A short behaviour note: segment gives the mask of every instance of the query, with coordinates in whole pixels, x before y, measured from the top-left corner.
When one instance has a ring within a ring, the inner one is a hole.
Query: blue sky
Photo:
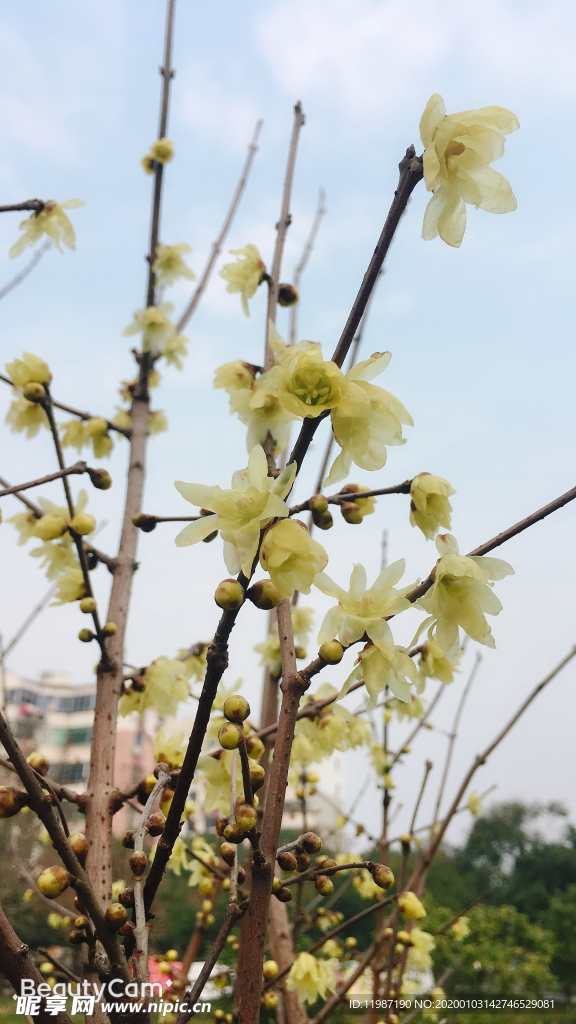
[[[384,487],[426,469],[447,477],[455,488],[453,531],[467,551],[574,485],[573,312],[574,244],[574,52],[576,11],[570,2],[411,0],[278,0],[201,5],[191,0],[177,0],[174,89],[169,131],[177,156],[167,170],[162,240],[192,244],[192,268],[200,271],[232,193],[257,118],[264,118],[260,147],[246,195],[228,241],[231,249],[254,241],[270,263],[294,101],[301,99],[308,119],[301,138],[283,277],[290,279],[313,217],[319,185],[326,189],[328,212],[302,286],[301,333],[333,350],[387,212],[405,147],[418,141],[418,121],[430,94],[440,91],[450,112],[495,103],[514,109],[521,123],[498,167],[510,180],[519,201],[516,213],[498,217],[468,208],[468,227],[460,250],[420,239],[421,222],[428,195],[420,184],[395,239],[367,329],[364,354],[390,348],[393,361],[378,382],[398,396],[415,418],[405,447],[392,449],[384,470],[351,478]],[[32,197],[87,200],[73,215],[78,252],[48,253],[32,276],[0,303],[2,363],[29,349],[50,361],[56,398],[100,414],[114,415],[117,382],[134,372],[123,330],[143,300],[151,182],[138,165],[156,134],[164,12],[161,0],[89,5],[53,0],[37,8],[17,4],[2,11],[0,101],[0,183],[4,203]],[[486,651],[465,719],[455,770],[464,766],[528,691],[574,644],[574,509],[570,506],[499,551],[517,573],[496,586],[505,608],[493,624],[498,650]],[[265,296],[258,292],[248,321],[216,275],[189,329],[190,353],[184,373],[167,370],[155,402],[169,417],[170,431],[151,441],[145,508],[160,514],[191,512],[172,487],[175,478],[224,485],[246,459],[244,429],[228,415],[225,394],[210,390],[214,368],[231,358],[261,361]],[[209,595],[225,573],[218,543],[176,550],[170,525],[141,538],[127,659],[140,664],[212,634],[217,616]],[[483,773],[477,789],[499,782],[498,798],[563,799],[574,809],[572,748],[575,671],[573,666],[545,694]],[[356,559],[376,571],[382,529],[389,530],[389,558],[407,557],[407,580],[428,574],[436,550],[409,526],[407,498],[393,495],[357,530],[340,522],[321,538],[330,553],[330,574],[343,583]],[[95,652],[75,640],[80,614],[70,607],[46,611],[12,657],[12,669],[33,676],[44,669],[68,669],[78,683],[89,678]],[[0,550],[8,586],[0,597],[0,631],[10,637],[47,587],[34,561],[15,545],[11,527],[1,527]],[[11,479],[31,478],[55,468],[47,435],[29,442],[2,429],[2,474]],[[252,647],[264,630],[263,615],[248,609],[232,643],[230,679],[243,676],[245,692],[256,699],[260,677]],[[106,494],[90,491],[91,510],[107,523],[97,542],[110,552],[116,545],[126,449],[119,443],[110,464],[116,485]],[[0,287],[26,262],[5,256],[17,235],[18,214],[0,218]],[[320,434],[296,496],[305,498],[325,441]],[[461,685],[448,692],[436,724],[448,728]],[[432,732],[421,751],[440,767],[443,738]],[[401,770],[409,786],[417,786],[421,756]],[[398,625],[398,642],[408,641],[417,615]],[[188,298],[188,283],[170,293],[179,311]],[[307,601],[321,614],[329,600],[316,593]],[[102,566],[95,577],[102,601],[108,581]],[[16,511],[15,499],[3,500],[4,517]],[[9,401],[8,388],[0,393],[1,416]],[[59,499],[57,483],[40,492]]]

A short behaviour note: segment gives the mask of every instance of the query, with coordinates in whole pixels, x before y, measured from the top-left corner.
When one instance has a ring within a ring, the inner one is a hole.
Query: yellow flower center
[[[322,405],[331,399],[332,388],[321,373],[313,368],[300,370],[295,374],[293,387],[295,395],[307,405]]]
[[[445,153],[446,157],[455,156],[459,156],[463,154],[466,148],[463,143],[458,141],[452,140],[447,145]]]

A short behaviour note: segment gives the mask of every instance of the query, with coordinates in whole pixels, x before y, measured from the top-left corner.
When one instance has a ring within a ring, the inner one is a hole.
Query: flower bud
[[[49,769],[49,761],[44,755],[38,752],[33,752],[26,758],[28,765],[41,775],[46,775]]]
[[[239,746],[243,739],[243,731],[236,723],[230,722],[226,722],[220,729],[218,733],[218,739],[221,746],[227,750],[234,750]]]
[[[250,765],[250,779],[253,792],[257,791],[263,785],[265,778],[265,769],[259,764]]]
[[[55,899],[60,895],[68,888],[70,879],[68,871],[62,867],[57,865],[46,869],[41,873],[37,880],[37,885],[38,889],[43,895],[49,899]]]
[[[293,899],[293,895],[291,889],[287,887],[281,886],[278,891],[273,890],[274,894],[279,901],[284,903],[288,903]]]
[[[322,841],[314,832],[307,832],[300,837],[300,843],[306,853],[313,854],[318,853],[322,847]]]
[[[310,856],[303,852],[296,855],[297,864],[297,868],[298,872],[302,872],[306,871],[309,867],[311,862]]]
[[[97,489],[106,490],[110,488],[112,484],[112,478],[109,472],[101,468],[88,468],[88,473],[90,477],[92,485]]]
[[[244,803],[236,812],[236,825],[242,832],[246,833],[256,826],[257,819],[257,813],[253,806]]]
[[[400,837],[403,853],[407,854],[410,850],[411,838],[410,834],[405,833]]]
[[[215,825],[217,836],[223,837],[225,829],[229,822],[229,817],[219,817],[216,821]]]
[[[113,930],[118,930],[125,922],[127,918],[127,913],[125,908],[119,903],[112,903],[107,909],[105,913],[106,924]]]
[[[230,889],[231,881],[229,877],[226,877],[222,882],[222,888],[226,891]]]
[[[169,949],[165,955],[165,959],[169,962],[173,962],[178,960],[179,953],[174,949]]]
[[[265,750],[263,742],[259,737],[253,736],[249,736],[246,740],[246,748],[249,758],[255,761],[259,761],[263,755]]]
[[[83,642],[90,642],[95,638],[95,634],[91,630],[87,629],[81,629],[78,634],[78,639]]]
[[[405,930],[399,930],[397,933],[397,941],[405,945],[411,945],[412,943],[410,933]]]
[[[118,900],[122,906],[128,909],[133,908],[135,904],[134,891],[132,888],[126,888],[119,893]]]
[[[141,879],[146,869],[148,859],[146,853],[143,851],[134,851],[129,860],[131,870],[137,880]]]
[[[246,593],[246,597],[258,608],[262,610],[270,610],[278,606],[282,600],[282,596],[271,580],[260,580],[253,585]]]
[[[112,636],[116,634],[117,630],[117,626],[114,622],[110,621],[103,626],[102,631],[105,636]]]
[[[134,526],[146,533],[151,532],[157,527],[157,520],[155,516],[142,514],[137,515],[132,518],[132,522]]]
[[[361,523],[363,519],[363,514],[360,508],[360,506],[353,502],[343,502],[340,506],[341,514],[347,523],[356,525]]]
[[[305,795],[305,791],[303,786],[298,786],[295,791],[295,794],[298,799],[303,799]]]
[[[203,899],[201,910],[202,908],[203,913],[209,913],[213,908],[213,904],[211,900],[205,899],[204,901]]]
[[[239,844],[244,840],[245,834],[238,826],[235,822],[231,821],[224,830],[224,838],[230,843]]]
[[[120,935],[124,936],[131,935],[135,930],[135,923],[127,919],[120,927],[118,930]]]
[[[235,858],[236,853],[235,846],[228,842],[223,842],[220,847],[220,855],[222,858],[229,866],[233,866]]]
[[[154,774],[150,773],[140,782],[139,787],[139,794],[141,790],[141,792],[147,796],[151,793],[155,786],[157,780]]]
[[[394,883],[394,875],[391,869],[387,866],[383,864],[373,864],[369,868],[375,883],[382,889],[389,889]]]
[[[327,856],[323,856],[316,859],[316,867],[324,869],[335,867],[337,866],[337,861]]]
[[[307,653],[306,649],[301,645],[295,645],[295,657],[299,660],[303,660],[307,657]]]
[[[46,396],[46,392],[44,386],[40,383],[32,381],[23,386],[23,396],[28,402],[40,403]]]
[[[315,888],[321,895],[326,896],[331,894],[334,890],[334,886],[331,878],[325,875],[319,875],[315,881]]]
[[[150,836],[155,837],[161,835],[166,822],[166,818],[162,812],[156,812],[148,817],[146,824]]]
[[[80,915],[75,918],[74,923],[75,928],[85,928],[89,925],[88,918],[84,915]]]
[[[281,869],[285,871],[296,871],[297,867],[297,862],[295,854],[291,851],[284,851],[277,854],[277,861]]]
[[[266,980],[270,980],[276,977],[278,973],[278,963],[274,960],[266,960],[263,965],[263,975]]]
[[[69,942],[72,944],[79,945],[88,940],[86,934],[83,930],[75,929],[69,933]]]
[[[345,939],[345,945],[349,948],[355,948],[357,945],[357,940],[354,936],[350,936]]]
[[[96,600],[92,597],[85,597],[81,599],[79,607],[81,612],[87,614],[92,613],[96,611],[97,605]]]
[[[74,832],[68,839],[70,845],[81,865],[84,866],[86,859],[89,846],[86,836],[80,832]]]
[[[276,992],[269,990],[263,994],[261,1000],[261,1004],[262,1008],[268,1010],[276,1008],[278,1004],[278,996]]]
[[[286,283],[279,283],[277,297],[278,304],[283,307],[289,307],[295,304],[299,301],[299,293],[293,285]]]
[[[211,896],[215,894],[216,884],[212,875],[201,878],[198,888],[199,894],[204,897]]]
[[[226,699],[223,706],[223,713],[225,717],[229,722],[240,723],[244,722],[250,714],[250,706],[247,700],[243,697],[239,695],[234,695]]]
[[[337,640],[325,641],[319,648],[318,655],[322,660],[329,664],[337,664],[342,660],[344,653],[343,645]]]
[[[96,524],[95,518],[91,515],[87,513],[78,513],[72,518],[71,527],[76,533],[82,536],[90,534],[94,531]]]
[[[333,517],[330,511],[323,512],[325,513],[312,512],[313,523],[320,529],[325,530],[329,530],[333,525]]]
[[[34,529],[34,535],[45,541],[57,539],[63,535],[68,530],[68,524],[66,520],[63,516],[56,514],[48,514],[43,516],[38,520]]]
[[[218,586],[215,593],[215,600],[218,606],[225,610],[235,610],[241,607],[244,601],[245,597],[244,591],[240,583],[236,579],[229,578],[221,582]]]
[[[272,883],[272,893],[276,894],[283,887],[281,879],[277,877],[274,877]]]
[[[328,512],[329,504],[327,498],[321,494],[315,494],[310,498],[308,503],[310,511],[322,514]]]
[[[0,818],[8,818],[13,816],[19,812],[28,802],[28,797],[25,792],[19,791],[12,787],[0,786]]]

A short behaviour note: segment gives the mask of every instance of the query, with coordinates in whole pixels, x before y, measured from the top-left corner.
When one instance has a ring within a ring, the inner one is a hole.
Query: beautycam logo
[[[78,983],[56,983],[52,988],[46,982],[36,986],[31,979],[22,979],[20,994],[13,997],[17,1001],[16,1014],[34,1017],[42,1011],[54,1016],[67,1011],[67,1000],[72,999],[70,1014],[83,1013],[88,1016],[93,1016],[97,1003],[103,1013],[156,1013],[162,1016],[180,1011],[201,1014],[211,1012],[211,1003],[198,1002],[190,1006],[185,1000],[173,1002],[165,1001],[162,996],[162,985],[132,982],[125,985],[118,978],[101,985],[84,982]]]

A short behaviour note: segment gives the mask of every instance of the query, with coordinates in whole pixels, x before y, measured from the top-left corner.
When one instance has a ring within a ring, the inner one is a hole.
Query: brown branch
[[[49,951],[42,947],[38,947],[38,952],[44,957],[61,973],[67,977],[73,982],[77,983],[81,983],[81,978],[71,971],[51,954]]]
[[[443,773],[435,807],[433,825],[437,821],[448,775],[455,741],[457,737],[459,724],[463,709],[481,661],[483,657],[477,652],[475,662],[459,702],[454,721],[451,733],[449,735],[449,741]]]
[[[336,994],[327,1000],[323,1008],[311,1022],[311,1024],[320,1024],[327,1019],[335,1008],[342,1001],[349,989],[364,971],[374,957],[378,947],[378,939],[376,939],[368,948],[361,958],[353,972],[345,981],[344,985],[337,989]]]
[[[400,177],[398,186],[379,240],[343,331],[331,360],[341,367],[352,343],[365,309],[378,277],[401,217],[405,210],[412,191],[423,176],[421,157],[416,157],[414,147],[410,146],[400,164]],[[322,417],[314,419],[305,419],[289,460],[300,466]]]
[[[95,418],[94,414],[80,411],[75,408],[52,399],[53,406],[59,409],[70,413],[80,419],[86,421]],[[107,428],[122,434],[127,437],[130,437],[130,429],[118,426],[111,421],[106,419]],[[0,373],[0,380],[13,387],[15,386],[11,378]],[[0,298],[2,297],[2,293],[0,293]],[[106,417],[97,417],[104,419]]]
[[[449,921],[437,929],[432,934],[435,936],[441,934],[446,931],[461,918],[486,898],[490,894],[490,890],[489,889],[471,902],[467,907],[462,910]]]
[[[135,923],[134,938],[136,945],[134,956],[135,966],[135,977],[140,982],[147,982],[149,978],[148,963],[148,931],[143,894],[143,882],[141,876],[134,879],[134,911]],[[133,838],[135,851],[142,852],[144,839],[148,832],[146,822],[152,810],[153,804],[164,788],[170,777],[165,764],[158,765],[157,780],[147,799],[141,814],[140,820]]]
[[[259,120],[256,125],[252,141],[249,146],[246,160],[234,196],[220,232],[212,247],[211,253],[190,301],[176,324],[176,333],[180,334],[192,316],[205,290],[217,259],[222,250],[223,244],[231,225],[246,186],[252,163],[258,148],[257,144],[263,121]]]
[[[277,225],[276,241],[271,270],[268,276],[268,299],[265,332],[265,370],[269,370],[274,365],[274,354],[269,344],[268,339],[269,322],[276,323],[278,288],[284,245],[288,229],[291,223],[290,204],[295,163],[300,131],[305,123],[305,117],[299,100],[294,107],[294,117],[283,190],[280,218]]]
[[[176,1024],[185,1024],[194,1014],[194,1007],[206,984],[230,933],[235,924],[243,915],[246,908],[246,904],[239,906],[230,900],[221,929],[196,981],[187,999],[188,1010],[184,1012],[180,1011],[176,1018]]]
[[[146,303],[147,307],[155,305],[155,273],[153,269],[159,238],[160,216],[164,167],[163,162],[155,161],[154,166],[154,185],[148,261],[149,265],[147,296]],[[168,0],[166,23],[163,66],[159,69],[163,80],[160,116],[158,134],[159,139],[166,137],[168,116],[168,110],[171,80],[175,73],[171,66],[172,46],[175,0]]]
[[[316,240],[322,219],[327,212],[324,205],[326,196],[324,188],[319,189],[318,203],[314,219],[300,259],[295,268],[293,280],[293,285],[296,291],[299,293],[301,277],[307,265]],[[300,305],[299,300],[292,305],[290,312],[289,345],[293,346],[296,342],[298,312]]]
[[[38,199],[32,199],[20,203],[0,206],[0,213],[8,212],[27,211],[32,211],[38,216],[43,210],[46,204],[45,202]]]
[[[77,805],[81,810],[85,804],[84,794],[75,792],[61,785],[55,783],[50,779],[42,776],[36,772],[35,773],[41,784],[46,786],[54,796],[60,800],[64,800]],[[0,757],[0,765],[13,773],[18,774],[13,764],[9,761]]]
[[[84,461],[80,461],[70,467],[62,469],[59,471],[20,485],[16,485],[0,490],[0,498],[13,493],[29,489],[36,486],[39,486],[68,475],[79,474],[84,474],[87,470],[87,466]]]
[[[0,906],[0,962],[2,966],[2,971],[17,993],[21,991],[21,982],[25,979],[31,979],[34,983],[37,990],[44,980],[29,952],[29,947],[18,938],[5,914]],[[44,997],[40,1004],[40,1012],[32,1018],[40,1024],[48,1024],[55,1021],[59,1024],[71,1024],[69,1016],[61,1012],[56,1015],[47,1014]]]
[[[187,853],[199,862],[217,878],[222,881],[229,876],[214,865],[209,863],[206,861],[192,849],[188,849]]]
[[[409,834],[412,835],[421,801],[423,796],[429,774],[433,767],[433,763],[428,760],[425,763],[425,770],[423,779],[417,800],[415,806],[409,830]]]
[[[354,501],[360,499],[385,495],[390,494],[410,494],[412,479],[405,481],[401,484],[386,488],[369,491],[354,493],[352,496]],[[351,500],[351,496],[350,492],[338,492],[338,493],[327,497],[328,503],[340,505]],[[310,499],[309,499],[296,506],[290,507],[289,512],[290,516],[309,510],[309,503]]]

